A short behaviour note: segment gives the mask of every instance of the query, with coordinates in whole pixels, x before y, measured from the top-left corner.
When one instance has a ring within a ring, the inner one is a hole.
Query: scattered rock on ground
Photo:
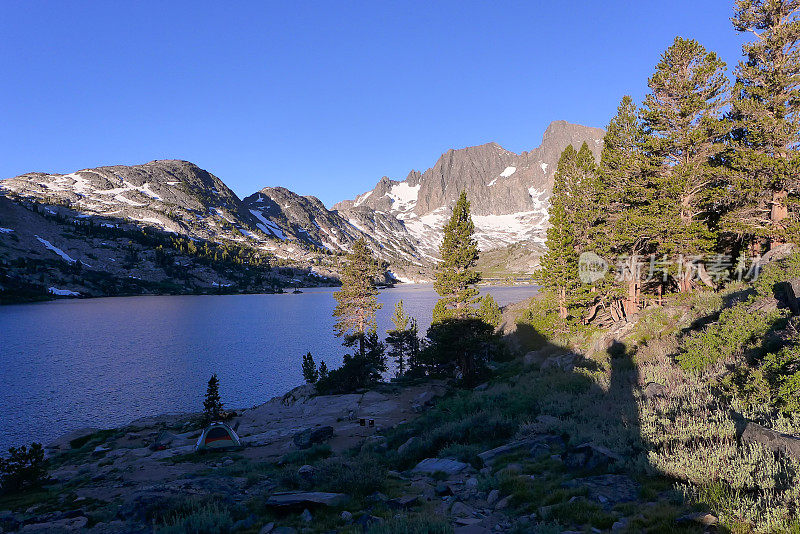
[[[429,458],[421,461],[413,468],[412,472],[432,474],[438,472],[442,472],[448,475],[458,474],[469,466],[468,464],[456,460],[445,458]]]
[[[294,445],[301,449],[305,449],[309,448],[313,445],[323,443],[333,437],[334,430],[332,426],[321,426],[323,427],[309,428],[304,430],[296,434],[293,438]]]
[[[718,518],[712,514],[708,513],[699,512],[682,516],[676,520],[679,523],[693,523],[700,524],[706,526],[713,526],[718,524]]]
[[[350,500],[348,495],[340,493],[316,492],[278,492],[268,496],[265,505],[275,507],[295,507],[313,505],[319,505],[335,507],[344,505]]]
[[[416,495],[407,494],[396,498],[388,500],[387,504],[392,507],[402,509],[407,509],[413,506],[418,500],[418,496]]]
[[[451,514],[458,517],[470,517],[474,516],[475,512],[473,508],[469,506],[462,502],[458,501],[453,504],[451,510]]]
[[[310,465],[302,465],[298,470],[298,476],[304,479],[309,480],[313,478],[314,472],[314,467]]]
[[[613,463],[622,461],[621,456],[614,452],[602,446],[592,443],[584,443],[573,448],[562,455],[562,459],[567,467],[573,468],[590,470],[607,467]]]
[[[564,484],[567,487],[576,487],[587,488],[587,498],[597,502],[604,506],[612,506],[624,502],[630,502],[637,499],[639,491],[639,485],[627,476],[609,474],[572,480]]]
[[[745,443],[757,443],[771,450],[791,457],[800,460],[800,438],[790,435],[774,431],[752,422],[747,422],[742,435],[742,441]]]
[[[85,529],[88,523],[88,518],[82,516],[55,520],[44,523],[34,523],[26,525],[19,531],[23,533],[54,534],[66,532],[76,532]]]
[[[649,382],[646,386],[643,391],[643,396],[648,399],[651,399],[659,397],[665,397],[669,394],[666,386],[653,382]]]

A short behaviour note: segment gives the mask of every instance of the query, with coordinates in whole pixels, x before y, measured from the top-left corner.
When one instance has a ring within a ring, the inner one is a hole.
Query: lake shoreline
[[[0,437],[0,450],[35,442],[47,443],[72,430],[86,427],[115,428],[154,414],[182,414],[199,412],[209,376],[218,374],[222,399],[226,406],[239,408],[258,405],[303,383],[301,368],[302,356],[311,351],[316,362],[325,361],[329,368],[339,367],[347,350],[334,334],[332,312],[335,304],[333,287],[303,288],[303,293],[224,295],[133,296],[125,298],[71,299],[0,307],[0,321],[4,326],[4,372],[0,379],[0,408],[6,413],[9,432]],[[391,327],[391,314],[397,301],[403,300],[408,313],[418,319],[421,335],[426,331],[437,296],[430,284],[400,284],[379,294],[378,330],[381,335]],[[492,294],[501,306],[529,298],[539,290],[534,286],[483,286],[480,292]]]

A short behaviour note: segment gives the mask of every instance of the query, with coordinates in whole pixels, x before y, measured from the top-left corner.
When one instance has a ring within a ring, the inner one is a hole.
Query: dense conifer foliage
[[[473,316],[475,312],[474,304],[478,301],[478,291],[474,285],[481,279],[475,268],[479,255],[476,241],[474,237],[475,227],[470,215],[470,204],[464,191],[462,191],[456,203],[449,221],[444,228],[444,237],[440,249],[441,260],[436,269],[434,287],[440,297],[433,310],[433,323],[450,318],[464,319]]]
[[[379,272],[379,264],[364,240],[359,240],[354,245],[351,251],[346,257],[341,276],[342,288],[334,294],[337,304],[334,311],[336,336],[345,336],[345,344],[349,343],[351,338],[359,344],[359,354],[363,357],[365,353],[365,338],[368,331],[375,328],[375,312],[382,307],[377,301],[378,291],[375,284],[375,278]]]
[[[701,286],[716,288],[730,279],[756,273],[759,256],[780,243],[797,242],[797,194],[800,177],[800,54],[799,2],[793,0],[737,1],[732,22],[737,31],[751,33],[754,39],[743,47],[744,58],[735,69],[735,83],[731,89],[724,60],[692,39],[677,37],[661,57],[648,81],[649,92],[639,107],[626,95],[608,126],[600,161],[596,163],[587,150],[568,146],[560,157],[552,193],[546,255],[542,257],[538,280],[552,295],[560,319],[585,323],[597,319],[620,321],[638,312],[650,298],[659,300],[668,292],[689,292]]]
[[[216,374],[213,374],[208,383],[205,398],[203,405],[204,409],[204,416],[207,422],[217,421],[221,419],[223,414],[223,403],[222,403],[219,391],[219,381]]]

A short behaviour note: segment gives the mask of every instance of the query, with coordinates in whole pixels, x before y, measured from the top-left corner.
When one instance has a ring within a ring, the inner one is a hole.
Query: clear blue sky
[[[243,2],[165,1],[106,2],[3,0],[0,10],[0,179],[32,171],[63,173],[98,165],[142,163],[163,158],[189,159],[218,176],[243,197],[264,186],[283,185],[302,194],[315,194],[328,205],[369,189],[383,175],[401,179],[413,168],[425,170],[447,149],[495,141],[516,153],[537,146],[549,121],[561,119],[593,126],[605,126],[625,92],[640,100],[658,57],[677,35],[694,38],[723,57],[731,68],[740,60],[742,37],[730,27],[731,0],[524,2],[395,2],[385,1]]]

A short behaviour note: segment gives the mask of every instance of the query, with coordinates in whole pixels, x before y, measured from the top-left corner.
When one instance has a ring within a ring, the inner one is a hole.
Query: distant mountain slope
[[[242,292],[270,292],[288,285],[314,285],[335,274],[337,259],[310,250],[301,242],[286,242],[268,228],[264,229],[239,199],[220,179],[186,161],[157,161],[142,165],[105,167],[83,170],[65,175],[30,173],[0,182],[0,300],[32,300],[51,294],[65,296],[90,296],[151,293]]]
[[[0,188],[14,196],[43,203],[66,206],[82,213],[134,222],[158,227],[167,231],[205,239],[225,239],[243,242],[249,239],[257,241],[274,236],[268,231],[262,236],[255,236],[255,221],[235,194],[217,177],[189,162],[176,160],[162,160],[134,166],[113,166],[81,170],[66,175],[31,173],[1,181]]]
[[[251,215],[257,219],[259,228],[275,230],[284,236],[304,241],[314,246],[334,252],[347,252],[357,240],[363,238],[380,258],[395,264],[405,263],[422,265],[427,259],[419,255],[419,243],[407,231],[402,223],[394,217],[367,209],[353,209],[342,212],[328,210],[320,200],[312,196],[301,196],[283,187],[267,187],[243,200]]]

